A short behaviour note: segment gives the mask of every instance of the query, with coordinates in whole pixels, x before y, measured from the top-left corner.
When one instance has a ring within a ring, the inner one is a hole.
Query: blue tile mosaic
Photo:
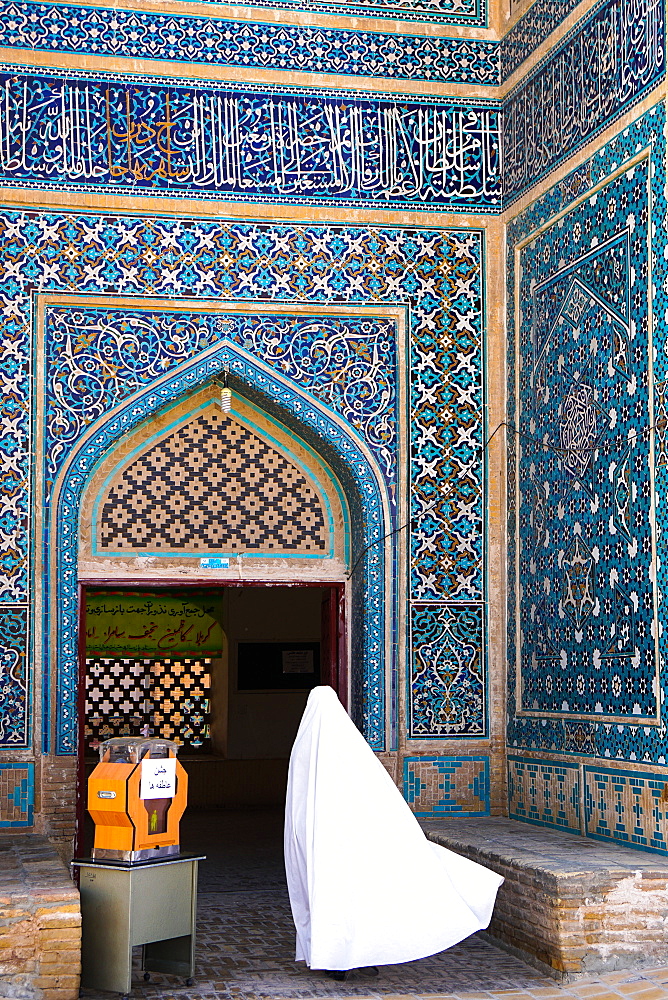
[[[576,764],[538,760],[508,755],[508,786],[509,818],[579,834],[582,830],[582,818],[581,799],[582,792],[580,766]]]
[[[379,18],[395,20],[476,26],[485,26],[487,10],[485,0],[403,0],[395,5],[379,0],[357,0],[348,4],[343,0],[261,0],[254,0],[253,6],[286,10],[337,14],[350,17]],[[198,0],[206,5],[215,0]]]
[[[149,11],[61,4],[46,5],[28,0],[0,2],[0,45],[31,50],[80,53],[96,56],[116,56],[204,64],[363,77],[435,81],[496,86],[499,82],[498,42],[485,40],[448,38],[284,24],[229,20],[215,17],[157,13]]]
[[[352,507],[360,506],[361,533],[353,522],[353,557],[359,551],[358,573],[364,580],[364,604],[352,614],[351,631],[360,634],[359,644],[364,652],[355,665],[361,677],[362,700],[352,709],[373,749],[384,749],[385,729],[384,676],[393,664],[387,663],[384,636],[386,631],[385,598],[392,609],[394,596],[384,581],[385,552],[380,542],[393,526],[383,517],[384,492],[365,458],[362,440],[326,409],[318,406],[313,396],[294,386],[290,379],[269,368],[225,338],[208,351],[195,350],[184,364],[176,367],[176,374],[155,380],[124,403],[111,407],[96,421],[91,422],[92,434],[79,438],[64,462],[58,490],[54,490],[44,545],[45,557],[57,543],[55,593],[50,612],[57,619],[56,696],[64,738],[71,746],[76,726],[78,589],[75,569],[78,549],[80,503],[85,486],[98,461],[134,427],[159,413],[166,405],[208,384],[226,370],[239,381],[240,391],[269,408],[276,405],[298,422],[292,427],[308,440],[310,428],[318,442],[326,442],[325,455],[341,480]],[[73,395],[79,396],[83,379],[75,387]],[[352,489],[347,489],[346,477],[352,481]]]
[[[643,849],[668,854],[668,771],[664,774],[638,770],[617,770],[584,766],[586,835],[599,840],[612,841],[637,849]]]
[[[550,0],[534,0],[528,10],[503,37],[499,45],[500,76],[502,81],[507,80],[512,74],[532,53],[572,12],[582,0],[564,0],[557,4]]]
[[[509,600],[509,745],[517,747],[665,763],[666,743],[657,708],[665,698],[655,679],[665,656],[665,625],[657,590],[664,586],[663,530],[657,537],[652,530],[655,516],[661,529],[664,513],[653,504],[664,488],[659,440],[653,461],[657,403],[653,386],[666,378],[665,330],[648,322],[648,283],[652,274],[652,313],[660,317],[666,312],[666,233],[660,226],[649,228],[651,219],[665,216],[664,107],[661,103],[620,133],[588,161],[509,224],[509,328],[517,338],[522,363],[515,394],[516,360],[513,344],[509,355],[510,393],[519,408],[509,410],[511,433],[509,492],[510,562],[520,575],[511,574]],[[521,320],[515,321],[514,291],[515,247],[519,242]],[[515,622],[515,593],[521,585],[520,620]],[[515,524],[522,538],[519,558]]]
[[[6,65],[0,75],[0,183],[9,186],[136,195],[183,196],[233,201],[369,208],[498,212],[500,208],[500,113],[498,103],[342,92],[303,88],[230,86],[204,81],[197,84],[157,78],[54,70],[34,72]]]
[[[517,471],[521,492],[518,511],[521,553],[516,570],[521,583],[522,709],[529,712],[602,717],[657,722],[655,618],[658,602],[654,592],[653,489],[650,464],[650,385],[652,378],[652,345],[648,335],[648,196],[649,162],[646,158],[609,183],[602,192],[526,246],[521,255],[525,325],[519,334],[519,351],[525,362],[520,378],[517,425],[527,430]],[[592,250],[587,235],[596,231],[598,241]]]
[[[590,838],[657,853],[668,854],[668,771],[649,771],[640,766],[627,770],[522,757],[510,754],[508,760],[509,817],[541,826],[582,834]]]
[[[168,311],[59,306],[47,308],[45,370],[47,421],[45,431],[44,485],[46,502],[63,460],[92,423],[125,399],[129,399],[190,359],[227,340],[279,371],[283,377],[307,390],[326,409],[341,416],[358,433],[372,453],[385,479],[393,522],[398,488],[398,424],[396,326],[394,320],[373,317],[357,318],[314,314],[303,316],[267,312],[253,315],[192,312],[173,309]],[[257,250],[268,249],[260,238],[253,243]],[[87,387],[84,393],[67,391],[70,386]]]
[[[403,767],[403,784],[404,796],[415,815],[421,818],[460,817],[487,816],[490,811],[489,757],[483,756],[467,756],[458,757],[443,757],[433,756],[405,757]]]
[[[665,77],[665,18],[663,5],[657,2],[637,5],[634,0],[606,0],[575,26],[559,45],[524,78],[505,100],[503,111],[503,179],[504,207],[508,206],[558,165],[627,111]]]
[[[445,595],[464,600],[483,600],[483,584],[481,576],[483,525],[483,423],[478,417],[483,411],[484,389],[484,343],[479,314],[471,315],[470,306],[478,294],[476,285],[461,280],[467,269],[455,264],[450,273],[455,310],[460,310],[462,318],[457,320],[442,344],[433,329],[425,327],[414,341],[411,384],[413,423],[410,452],[410,475],[413,483],[411,553],[412,574],[411,597],[419,601],[442,601]],[[443,534],[438,550],[432,549],[432,540],[437,529]],[[471,250],[476,247],[478,237],[474,232],[471,236]],[[456,346],[454,350],[442,350],[447,341]],[[444,463],[442,457],[447,449],[448,461]]]
[[[213,314],[57,307],[48,310],[45,322],[45,351],[46,411],[44,477],[47,506],[62,464],[67,462],[59,509],[51,522],[67,530],[58,550],[60,584],[58,606],[68,606],[74,596],[67,569],[76,559],[79,502],[83,486],[97,459],[122,434],[183,394],[185,382],[191,391],[228,367],[231,378],[237,375],[242,396],[264,392],[263,407],[276,403],[318,434],[316,446],[324,440],[332,454],[325,456],[346,486],[346,467],[354,491],[350,505],[364,523],[363,532],[353,531],[354,551],[361,554],[371,544],[359,568],[366,590],[364,610],[351,616],[352,631],[361,630],[362,698],[365,703],[371,690],[378,690],[385,670],[383,568],[383,551],[372,543],[397,527],[394,512],[397,484],[396,339],[393,321],[310,315],[305,317],[276,314],[221,316],[219,305]],[[361,713],[365,731],[382,742],[384,706],[380,696]],[[74,669],[69,630],[63,630],[59,676],[70,676]],[[362,441],[377,459],[380,475],[385,476],[385,500],[359,446]],[[258,358],[280,373],[274,378],[251,361]],[[78,445],[93,423],[97,430],[79,452]],[[342,429],[334,413],[359,435],[356,439]],[[382,506],[390,507],[389,521],[383,517]],[[255,249],[261,249],[262,237],[255,240]],[[171,370],[177,373],[171,381],[165,381]],[[362,508],[354,497],[364,497]],[[392,611],[392,593],[387,594]]]
[[[34,775],[34,763],[17,762],[15,763],[0,763],[0,828],[14,828],[29,827],[33,825],[34,803],[35,798]]]
[[[30,675],[27,655],[28,639],[28,608],[15,605],[0,605],[0,676],[2,680],[0,687],[0,747],[13,748],[29,748],[31,744],[30,731],[31,710],[30,695]]]
[[[360,77],[420,80],[495,86],[507,79],[578,5],[579,0],[572,0],[556,5],[546,0],[537,0],[501,40],[441,38],[422,35],[230,20],[217,17],[154,13],[149,11],[62,4],[43,5],[32,0],[4,0],[0,5],[0,45],[28,50],[81,53],[96,56],[117,56],[225,66],[235,66]],[[633,18],[635,23],[652,20],[648,9],[660,6],[654,0]],[[606,0],[601,0],[596,10],[606,5]]]
[[[464,348],[456,332],[461,323],[482,336],[481,231],[223,222],[211,219],[146,217],[21,211],[0,215],[0,249],[5,266],[0,292],[6,305],[1,318],[7,330],[0,359],[0,385],[13,385],[1,362],[15,360],[28,373],[31,338],[30,296],[33,291],[120,296],[170,296],[177,310],[179,298],[197,297],[201,312],[205,295],[221,321],[221,302],[251,302],[256,313],[260,303],[397,304],[406,309],[412,350],[430,346],[430,357],[439,370],[448,370],[461,350],[461,364],[470,368],[476,353]],[[55,654],[57,664],[57,753],[73,752],[76,732],[76,546],[78,497],[96,457],[139,419],[208,380],[226,359],[232,374],[257,390],[261,402],[296,421],[320,452],[327,446],[347,469],[349,493],[361,496],[355,529],[368,546],[353,577],[356,598],[365,609],[361,627],[365,648],[355,647],[355,657],[367,665],[353,681],[362,726],[372,746],[381,750],[385,741],[383,575],[384,548],[374,543],[383,533],[386,516],[378,506],[383,474],[369,478],[369,460],[355,460],[365,433],[382,464],[386,430],[370,417],[369,403],[354,398],[353,385],[341,399],[318,400],[309,389],[325,383],[306,371],[297,353],[274,356],[256,326],[254,345],[264,344],[261,359],[227,337],[200,346],[194,332],[186,331],[181,361],[144,382],[138,376],[136,395],[112,401],[99,386],[108,373],[92,355],[85,363],[88,341],[64,336],[60,348],[82,356],[69,370],[63,359],[60,371],[78,372],[75,381],[52,391],[60,411],[47,414],[55,437],[49,460],[61,467],[57,498],[61,519],[49,522],[50,538],[58,538],[62,571],[57,579],[59,647]],[[26,539],[17,526],[10,540],[18,552],[20,566],[6,565],[4,585],[9,590],[27,563]],[[31,448],[12,444],[2,459],[27,480]],[[439,552],[446,567],[452,555],[442,541],[448,534],[438,517],[420,528],[434,533],[430,550]],[[482,580],[480,567],[469,575],[470,592],[460,586],[450,600],[474,601]],[[149,353],[133,359],[131,352],[125,360],[127,370],[147,371],[154,360]],[[480,423],[474,398],[457,412],[457,420]],[[441,440],[442,462],[447,465],[459,439]],[[477,529],[463,510],[460,533],[474,540]],[[60,456],[55,442],[61,418],[66,446]],[[86,424],[87,405],[102,410],[95,424]],[[100,322],[101,314],[81,312],[82,322]],[[156,310],[125,307],[130,318]],[[379,371],[362,355],[359,371]],[[116,328],[106,331],[109,341],[124,342]],[[330,406],[342,407],[349,417],[336,416]],[[14,497],[25,497],[25,489],[17,482]],[[97,344],[104,343],[105,332],[96,327]],[[22,408],[27,401],[22,381]],[[43,650],[48,665],[51,650]]]
[[[486,736],[486,707],[484,671],[484,606],[480,604],[446,603],[433,601],[426,603],[414,602],[411,606],[408,717],[408,734],[410,739],[452,738],[456,736],[481,737]]]

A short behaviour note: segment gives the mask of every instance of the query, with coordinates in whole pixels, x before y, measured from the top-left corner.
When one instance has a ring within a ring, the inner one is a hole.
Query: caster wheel
[[[144,981],[149,982],[151,978],[151,976],[149,972],[145,972],[143,976]]]
[[[185,985],[189,987],[193,986],[194,984],[194,980],[192,977],[188,977],[185,981]]]

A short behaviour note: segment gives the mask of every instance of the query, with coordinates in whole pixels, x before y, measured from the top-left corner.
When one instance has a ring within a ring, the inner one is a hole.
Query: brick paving
[[[133,1000],[299,1000],[312,997],[386,1000],[451,998],[457,1000],[647,1000],[668,1000],[668,968],[619,972],[563,986],[476,935],[442,953],[417,962],[382,967],[375,979],[360,971],[350,974],[345,982],[337,982],[294,961],[294,933],[285,884],[281,850],[282,816],[278,811],[256,811],[240,813],[190,813],[182,827],[182,849],[206,853],[207,861],[201,864],[198,902],[197,975],[192,988],[173,978],[155,975],[145,984],[138,969],[133,984]],[[111,994],[82,989],[80,996],[86,1000],[110,1000]]]

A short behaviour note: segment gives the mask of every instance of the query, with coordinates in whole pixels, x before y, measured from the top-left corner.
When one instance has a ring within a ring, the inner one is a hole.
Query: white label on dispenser
[[[162,759],[143,759],[141,765],[140,799],[172,798],[176,791],[176,757]]]

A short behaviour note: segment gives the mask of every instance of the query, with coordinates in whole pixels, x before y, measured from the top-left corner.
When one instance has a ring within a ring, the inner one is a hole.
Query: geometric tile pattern
[[[592,205],[585,203],[522,250],[523,294],[531,282],[531,321],[520,330],[519,349],[528,360],[519,380],[517,425],[530,428],[517,469],[517,503],[522,552],[516,569],[523,590],[520,606],[521,707],[524,712],[609,717],[619,722],[629,715],[657,722],[655,590],[653,519],[653,480],[650,400],[653,352],[648,321],[648,161],[644,159],[606,185]],[[579,232],[597,232],[597,246],[579,245]]]
[[[402,0],[394,7],[385,0],[353,0],[352,4],[341,0],[315,0],[311,5],[302,0],[258,0],[253,6],[278,7],[288,9],[337,13],[349,16],[377,17],[415,21],[435,21],[439,23],[464,24],[486,26],[486,9],[485,0]],[[51,19],[55,31],[62,17],[69,17],[71,10],[68,6],[54,6]],[[3,17],[9,20],[11,29],[13,21],[18,19],[22,10],[22,4],[8,4]],[[99,24],[108,25],[107,12],[101,11],[97,29],[92,23],[91,43],[100,38]],[[175,57],[185,61],[189,58],[187,51],[177,51]],[[207,18],[206,14],[197,18],[204,30]],[[111,21],[109,33],[115,33],[119,26]],[[173,15],[164,19],[169,26]],[[98,51],[91,46],[93,54]],[[266,20],[271,23],[271,15]],[[206,12],[206,3],[202,7]]]
[[[646,849],[668,854],[668,770],[664,775],[640,770],[630,771],[607,769],[584,765],[586,831],[588,836],[602,840],[613,840],[630,847]]]
[[[104,551],[144,551],[177,552],[181,550],[228,552],[258,551],[301,553],[324,553],[327,544],[326,517],[319,495],[300,470],[266,442],[232,418],[210,408],[208,413],[194,418],[161,440],[115,475],[101,500],[99,550]]]
[[[382,750],[385,738],[385,705],[381,682],[385,676],[386,580],[384,569],[385,550],[379,543],[387,535],[386,517],[382,504],[382,483],[366,460],[361,443],[353,431],[303,395],[272,370],[264,370],[257,361],[224,340],[202,360],[198,354],[176,374],[160,382],[159,392],[150,386],[98,422],[95,435],[73,449],[63,473],[62,486],[54,506],[52,524],[61,525],[54,607],[76,608],[78,600],[75,578],[70,569],[76,563],[79,511],[85,484],[91,468],[120,438],[172,402],[220,377],[225,370],[248,392],[262,392],[269,408],[276,399],[283,413],[299,420],[298,434],[323,449],[326,441],[327,457],[356,513],[351,519],[353,553],[359,552],[354,570],[362,589],[355,607],[360,611],[351,615],[351,633],[357,686],[351,707],[372,748]],[[76,680],[77,616],[60,615],[57,620],[58,697],[59,746],[72,745]],[[364,496],[364,507],[360,510],[359,495]],[[388,606],[394,608],[390,592]]]
[[[33,825],[34,795],[34,763],[0,763],[0,828],[28,827]]]
[[[476,371],[481,361],[481,350],[476,318],[471,329],[476,330],[476,339],[472,340],[469,328],[455,339],[454,344],[445,337],[435,345],[430,333],[425,329],[423,347],[422,335],[413,339],[415,353],[413,363],[415,400],[413,425],[416,441],[420,442],[431,433],[432,440],[423,446],[423,454],[447,453],[452,444],[445,430],[462,421],[477,434],[482,390],[480,375],[458,399],[460,405],[435,413],[428,401],[433,398],[434,387],[429,375],[434,363],[444,363],[446,357],[463,356],[467,371]],[[482,499],[478,485],[474,502],[452,508],[446,504],[423,520],[420,526],[420,550],[414,564],[415,588],[433,588],[437,580],[441,588],[447,588],[449,580],[456,580],[457,596],[462,599],[470,594],[477,597],[481,594],[480,562],[466,561],[466,574],[452,572],[463,562],[459,551],[446,555],[442,547],[443,525],[454,523],[461,547],[470,552],[480,548],[479,536],[482,526]],[[379,449],[387,434],[385,427],[386,413],[375,416],[367,422],[361,422],[362,410],[360,404],[366,400],[375,401],[387,398],[387,390],[383,387],[379,396],[367,391],[360,396],[351,396],[349,392],[339,400],[335,397],[327,401],[346,415],[353,425],[365,429],[366,440],[374,447],[377,440]],[[472,318],[471,305],[467,295],[459,295],[459,287],[464,288],[463,273],[470,273],[470,254],[476,254],[477,236],[466,236],[466,250],[462,244],[463,257],[456,272],[448,273],[442,285],[442,292],[462,310],[462,314]],[[298,363],[298,357],[286,370],[303,382],[308,375],[308,386],[313,384],[317,391],[318,383],[313,383],[311,359],[315,354],[311,347]],[[294,336],[288,324],[285,334],[285,346],[278,354],[282,366],[291,359]],[[276,354],[272,341],[256,339],[251,342],[272,361]],[[465,736],[469,730],[468,721],[462,726],[460,719],[455,719],[449,727],[453,736]],[[323,357],[335,358],[338,365],[344,343],[337,341],[335,353],[325,342],[322,347],[328,351]],[[404,241],[403,252],[410,254],[419,253],[419,244],[409,237]],[[466,469],[467,478],[474,472],[480,483],[477,462],[469,463]],[[468,717],[476,720],[470,730],[479,736],[479,710]],[[345,243],[337,237],[328,244],[340,254]],[[405,283],[405,291],[412,295],[419,290],[409,278]],[[201,328],[193,330],[193,342],[200,344]],[[331,385],[331,376],[325,367],[320,377]],[[55,357],[51,366],[53,371],[62,371],[62,366]],[[63,437],[58,426],[59,434],[53,438],[59,447]],[[255,246],[265,251],[265,244],[257,239]],[[383,461],[383,467],[387,467],[386,459],[378,449],[378,455]],[[441,721],[439,735],[447,735]],[[435,303],[428,297],[428,309],[432,309]],[[430,425],[437,428],[437,434],[429,430]],[[107,405],[99,402],[103,413]],[[378,384],[378,374],[374,374],[374,381]],[[361,354],[357,368],[364,359]],[[303,269],[298,280],[303,281]],[[205,345],[211,344],[205,337]],[[356,378],[352,368],[351,377]],[[340,271],[336,280],[340,281]],[[63,412],[61,402],[59,412]]]
[[[52,70],[41,73],[12,67],[0,73],[3,97],[0,107],[0,134],[12,167],[0,170],[0,184],[53,190],[94,191],[134,197],[141,193],[170,198],[180,195],[247,203],[254,202],[367,208],[498,212],[500,208],[500,107],[496,101],[420,96],[404,97],[268,85],[235,84],[233,89],[214,81],[178,81],[149,77]],[[48,128],[54,115],[60,115],[60,130],[77,136],[76,153]],[[163,135],[175,138],[164,146]]]
[[[211,684],[211,661],[207,659],[184,659],[156,661],[152,667],[151,699],[153,703],[150,735],[163,736],[192,751],[207,750],[209,743],[209,695]]]
[[[233,66],[399,79],[420,79],[494,86],[506,80],[577,5],[577,0],[569,0],[556,6],[547,0],[538,0],[499,42],[480,39],[447,38],[247,21],[240,22],[214,17],[171,14],[168,20],[153,12],[51,4],[46,8],[33,0],[1,0],[0,5],[0,45],[43,51],[66,51],[97,56],[124,55],[134,57]],[[112,30],[100,31],[103,24]]]
[[[440,816],[481,816],[490,815],[489,758],[484,756],[450,757],[423,756],[423,757],[404,757],[403,790],[404,796],[416,816],[423,818],[436,818]]]
[[[48,413],[44,479],[47,500],[64,459],[93,422],[143,389],[148,406],[135,403],[109,422],[107,446],[115,445],[121,428],[128,430],[141,414],[145,419],[170,400],[170,391],[181,397],[228,366],[241,381],[241,393],[263,392],[262,408],[276,404],[280,421],[288,411],[301,422],[297,434],[317,452],[334,448],[327,458],[349,494],[356,566],[353,578],[353,607],[365,608],[365,617],[353,615],[351,629],[355,664],[352,707],[372,746],[381,749],[385,735],[384,688],[375,683],[385,670],[384,645],[385,585],[382,581],[383,550],[372,542],[382,534],[376,496],[379,482],[368,473],[365,457],[357,449],[363,439],[387,484],[390,524],[395,524],[397,496],[398,395],[395,320],[376,317],[258,313],[255,304],[253,313],[221,315],[219,307],[209,315],[176,310],[47,308],[46,323]],[[318,230],[260,226],[223,228],[205,221],[180,234],[189,264],[171,254],[171,236],[147,236],[142,278],[185,292],[194,284],[228,297],[234,287],[238,298],[272,299],[276,260],[281,265],[280,292],[322,301],[324,279],[329,298],[346,299],[347,261],[360,251],[369,255],[367,273],[355,261],[350,294],[391,301],[392,294],[415,296],[422,302],[416,316],[415,350],[431,335],[418,329],[419,315],[432,315],[436,303],[424,264],[417,287],[408,273],[404,278],[408,292],[394,282],[404,254],[403,241],[395,245],[385,264],[375,258],[387,238],[359,234],[347,250],[348,232],[333,226]],[[480,332],[479,298],[469,299],[470,291],[479,296],[479,235],[468,234],[465,247],[445,241],[443,251],[459,258],[457,274],[438,284],[442,302],[453,301],[471,329]],[[58,644],[61,723],[70,729],[70,677],[76,677],[67,631],[77,619],[58,618],[63,625]],[[276,379],[244,360],[229,347],[231,343],[279,373]],[[61,544],[56,551],[70,587],[69,566],[76,557]],[[71,541],[78,531],[76,505],[63,507],[73,524],[66,537]],[[471,522],[469,509],[460,513],[475,545],[480,522]],[[406,256],[419,253],[420,242],[409,235],[405,242]],[[193,368],[166,385],[163,378],[170,370],[183,372],[184,362]],[[100,281],[98,269],[86,265],[83,281]],[[313,274],[303,266],[309,249],[314,251]],[[68,350],[69,343],[86,341],[86,352]],[[390,725],[396,728],[396,701],[390,703]],[[106,438],[97,436],[94,445],[101,457]],[[392,274],[392,289],[388,286],[378,263]],[[105,381],[91,379],[91,372],[105,370]],[[229,250],[244,246],[237,264]],[[67,271],[71,277],[73,252],[67,251]],[[460,281],[467,290],[466,301],[459,300]],[[445,336],[438,357],[451,349]],[[88,476],[90,445],[83,459]],[[245,249],[254,251],[250,271]],[[330,254],[335,273],[327,280]],[[33,273],[32,262],[26,262],[24,274]],[[70,595],[60,594],[63,605],[69,605]],[[353,429],[356,442],[347,436],[346,426]],[[162,386],[157,396],[151,389],[156,382]],[[326,415],[338,414],[336,427]],[[80,492],[82,481],[77,475],[73,481]],[[391,612],[394,602],[388,593],[387,608]],[[118,265],[110,261],[104,273]],[[208,358],[203,368],[197,357]],[[130,263],[126,251],[121,264]]]
[[[639,6],[632,0],[605,0],[580,21],[534,70],[504,100],[503,157],[504,208],[510,204],[550,171],[620,116],[660,82],[666,73],[664,5],[653,0]],[[560,19],[564,14],[564,4],[556,7]]]
[[[47,9],[32,0],[0,0],[0,46],[46,51],[82,53],[94,56],[119,56],[221,65],[372,77],[499,85],[498,51],[500,45],[495,41],[387,33],[264,22],[234,21],[214,17],[155,13],[144,10],[50,4]]]
[[[423,346],[415,345],[412,368],[412,411],[415,419],[411,437],[411,480],[413,484],[411,561],[413,568],[412,595],[415,600],[442,601],[449,595],[458,600],[483,599],[482,582],[477,569],[482,563],[483,482],[477,472],[483,460],[483,424],[478,415],[482,410],[484,394],[484,349],[482,338],[472,337],[465,324],[459,324],[450,334],[456,349],[442,356],[442,368],[434,364],[435,344],[433,339],[426,337]],[[441,526],[440,553],[431,547],[435,523]],[[447,452],[447,463],[437,457]],[[453,435],[455,424],[461,428]]]
[[[428,370],[450,370],[458,354],[478,385],[482,336],[481,231],[225,221],[211,218],[178,218],[31,211],[0,214],[0,256],[12,266],[3,272],[0,290],[6,304],[1,319],[0,387],[13,391],[1,363],[19,365],[24,374],[19,395],[24,401],[31,356],[31,291],[169,297],[174,302],[204,293],[209,299],[251,304],[281,302],[322,304],[335,313],[337,304],[393,305],[406,310],[416,394],[412,422],[417,440],[425,438],[422,428],[432,424],[440,431],[429,447],[429,461],[447,463],[450,450],[466,447],[464,440],[440,435],[442,426],[477,428],[482,414],[474,393],[445,416],[426,405],[433,387]],[[382,413],[368,423],[354,416],[366,406],[367,387],[353,375],[335,389],[321,358],[336,368],[336,353],[298,360],[289,350],[278,354],[275,348],[291,344],[289,323],[280,328],[281,341],[261,340],[257,355],[221,332],[202,347],[194,324],[177,363],[167,365],[166,374],[149,372],[154,355],[134,355],[138,373],[128,372],[131,396],[127,398],[124,378],[101,385],[88,373],[80,380],[57,382],[49,402],[49,464],[43,472],[48,492],[86,433],[86,451],[77,452],[76,465],[59,486],[59,507],[47,529],[58,533],[59,545],[44,544],[61,558],[59,574],[53,583],[58,603],[57,670],[57,753],[74,749],[77,628],[76,534],[80,492],[94,462],[127,431],[171,402],[219,375],[227,362],[231,375],[256,389],[264,403],[299,421],[300,436],[318,450],[326,441],[339,479],[351,499],[352,563],[360,562],[353,575],[357,606],[364,609],[363,632],[355,649],[354,713],[374,750],[385,746],[385,601],[393,614],[395,595],[386,592],[383,548],[376,543],[388,529],[378,498],[382,480],[372,476],[358,441],[383,443]],[[413,579],[423,588],[441,565],[448,580],[454,557],[440,546],[446,519],[459,518],[458,534],[476,545],[481,528],[481,498],[472,508],[443,506],[420,524],[424,563],[414,562]],[[22,483],[30,466],[30,449],[13,445],[11,455],[0,444],[0,459],[19,470],[14,494],[26,501]],[[482,572],[479,564],[451,599],[449,589],[439,599],[479,601]],[[47,322],[45,331],[49,370],[59,370],[54,354],[70,355],[67,338],[53,342]],[[124,342],[113,323],[105,336],[113,351]],[[481,454],[474,450],[465,470],[481,472]],[[27,425],[30,408],[17,407],[19,426]],[[327,383],[331,387],[326,400],[313,391]],[[387,468],[389,497],[396,468]],[[390,393],[396,390],[396,377],[388,372]],[[22,568],[28,553],[22,541]],[[18,570],[0,568],[0,577]]]
[[[281,371],[282,375],[301,386],[358,431],[373,454],[388,483],[391,503],[396,503],[398,429],[396,321],[381,317],[356,317],[321,314],[289,315],[273,312],[229,313],[222,317],[218,309],[208,314],[181,309],[157,310],[147,309],[56,306],[47,309],[47,394],[54,417],[47,436],[46,488],[51,484],[68,449],[92,422],[121,400],[146,387],[197,354],[227,339]],[[255,279],[271,298],[271,255],[278,250],[267,233],[259,233],[249,244],[260,256],[261,268]],[[147,266],[162,261],[165,288],[180,280],[178,263],[155,251],[151,240],[146,253]],[[211,284],[204,252],[200,268],[197,257],[182,279],[203,287]],[[297,286],[304,294],[319,297],[314,284],[302,274]],[[63,392],[64,385],[87,385],[85,408],[76,392]],[[336,255],[342,252],[343,242],[336,237],[324,243]],[[86,353],[67,350],[66,345],[85,339]],[[105,369],[105,381],[90,380],[89,370]],[[293,249],[300,255],[306,246],[298,239]],[[231,282],[228,275],[221,282],[222,294]],[[229,238],[224,237],[220,249],[225,252]],[[205,243],[209,237],[206,229],[199,238]]]
[[[139,735],[148,721],[150,709],[150,661],[136,661],[128,659],[87,658],[85,683],[84,744],[87,755],[96,755],[100,742],[113,737]]]
[[[655,430],[655,465],[657,469],[666,469],[668,465],[668,382],[665,378],[655,382],[654,388],[655,418],[654,422]]]
[[[179,60],[209,64],[356,76],[435,80],[445,82],[496,86],[507,79],[577,5],[577,0],[569,0],[556,6],[547,0],[537,0],[500,42],[477,39],[447,38],[248,21],[238,22],[213,17],[170,14],[169,19],[153,12],[52,4],[47,8],[31,0],[1,0],[0,5],[0,45],[43,51],[66,51],[97,56],[127,55],[136,58]],[[101,25],[112,29],[102,32]]]
[[[668,772],[652,772],[642,769],[626,770],[509,755],[508,761],[509,818],[541,826],[583,834],[590,838],[668,855]]]
[[[86,691],[84,741],[88,755],[96,755],[100,743],[113,737],[128,736],[150,736],[173,740],[186,752],[197,752],[207,748],[209,733],[208,719],[211,661],[206,659],[130,659],[86,658]]]
[[[551,0],[535,0],[528,10],[503,37],[499,44],[499,53],[501,82],[505,82],[510,76],[531,54],[541,43],[578,5],[579,0],[564,0],[556,6]]]
[[[596,730],[597,724],[583,720],[576,720],[564,719],[563,724],[563,751],[581,755],[588,755],[597,756],[597,749]]]
[[[313,440],[321,449],[326,441],[327,457],[358,514],[351,518],[353,551],[360,552],[354,567],[362,588],[350,626],[357,686],[351,708],[373,749],[383,749],[385,737],[385,704],[380,682],[385,677],[386,664],[384,644],[386,583],[384,571],[385,551],[379,543],[386,535],[380,481],[366,462],[359,438],[311,401],[305,406],[303,396],[272,371],[263,371],[255,360],[237,350],[225,340],[203,360],[197,355],[179,373],[161,381],[159,391],[150,386],[144,392],[118,407],[111,416],[105,413],[93,437],[73,449],[63,473],[62,486],[54,504],[52,524],[60,525],[54,607],[78,607],[77,580],[70,567],[76,564],[81,500],[90,469],[122,436],[163,410],[165,405],[207,385],[227,371],[249,392],[263,391],[269,407],[276,398],[284,411],[303,422],[298,429],[299,436]],[[77,615],[60,615],[57,620],[57,640],[54,652],[57,657],[59,747],[73,746],[75,713]],[[364,496],[364,510],[359,507],[360,493]]]
[[[508,787],[509,817],[534,824],[581,834],[581,781],[580,766],[576,764],[537,760],[509,755],[508,760]]]
[[[393,6],[386,0],[354,0],[350,3],[340,0],[316,0],[312,3],[308,3],[304,0],[257,0],[256,6],[297,11],[332,13],[351,17],[403,19],[409,21],[434,21],[440,24],[456,24],[486,26],[486,9],[485,0],[401,0],[397,6]]]
[[[649,219],[665,216],[664,105],[660,103],[617,135],[590,160],[532,204],[510,224],[508,274],[509,327],[522,363],[518,371],[513,342],[508,354],[511,438],[509,452],[509,564],[516,568],[509,580],[509,747],[665,763],[668,746],[657,715],[658,704],[665,704],[665,679],[657,686],[656,675],[667,649],[665,612],[655,596],[665,585],[664,512],[654,499],[665,494],[665,468],[652,466],[652,378],[661,384],[667,374],[665,327],[647,322],[649,314],[663,316],[668,306],[664,228],[655,227],[649,240]],[[514,315],[515,246],[521,241],[520,315]],[[521,595],[519,621],[514,621],[517,589]],[[521,548],[513,534],[518,525]]]

